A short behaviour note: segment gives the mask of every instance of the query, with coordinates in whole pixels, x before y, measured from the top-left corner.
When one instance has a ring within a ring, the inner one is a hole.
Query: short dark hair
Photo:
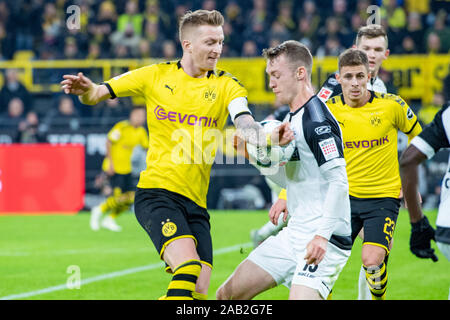
[[[224,18],[222,14],[216,10],[208,11],[210,10],[198,10],[194,11],[188,11],[180,18],[179,25],[179,32],[180,42],[185,37],[183,32],[187,27],[196,26],[206,25],[219,26],[223,26],[224,22]]]
[[[310,50],[303,44],[297,41],[291,40],[287,40],[277,46],[263,50],[263,57],[269,60],[271,60],[283,54],[285,54],[289,61],[296,69],[300,66],[304,66],[307,71],[309,76],[311,77],[313,63],[313,59]]]
[[[388,39],[387,34],[383,27],[380,25],[376,24],[372,24],[370,25],[364,26],[359,29],[357,35],[355,43],[358,46],[363,36],[369,39],[376,38],[381,36],[384,37],[386,45],[386,49],[388,46]]]
[[[369,69],[369,64],[367,55],[364,51],[357,49],[351,48],[346,50],[340,54],[339,59],[338,65],[339,71],[343,68],[341,67],[350,66],[357,66],[361,65],[365,66],[368,71]]]

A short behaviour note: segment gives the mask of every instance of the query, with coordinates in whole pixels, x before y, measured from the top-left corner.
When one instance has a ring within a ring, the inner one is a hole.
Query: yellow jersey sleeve
[[[393,109],[394,113],[394,117],[393,118],[395,122],[394,125],[408,136],[408,144],[411,139],[418,135],[422,130],[422,128],[419,122],[417,117],[413,111],[403,99],[399,96],[388,94],[387,96],[389,97],[394,105]]]
[[[240,97],[247,97],[248,94],[247,91],[240,81],[236,78],[230,74],[228,74],[224,75],[230,77],[231,81],[229,81],[226,85],[225,91],[228,95],[227,96],[227,104],[228,104],[233,100]]]
[[[143,96],[146,90],[146,86],[154,83],[157,66],[155,65],[151,65],[132,70],[117,76],[107,81],[103,82],[107,87],[111,94],[112,98],[118,97],[135,96]]]

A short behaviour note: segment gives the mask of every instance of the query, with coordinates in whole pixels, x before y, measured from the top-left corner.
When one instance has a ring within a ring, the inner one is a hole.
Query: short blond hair
[[[370,25],[364,26],[359,29],[356,38],[355,44],[358,46],[363,36],[369,39],[380,37],[384,37],[386,45],[386,49],[388,46],[388,39],[387,34],[383,27],[380,25],[376,24],[372,24]]]
[[[188,11],[180,18],[179,25],[179,31],[180,43],[185,37],[185,31],[190,27],[195,27],[203,25],[219,26],[223,26],[224,22],[224,17],[219,11],[215,10],[210,11],[208,10],[197,10],[195,11]]]

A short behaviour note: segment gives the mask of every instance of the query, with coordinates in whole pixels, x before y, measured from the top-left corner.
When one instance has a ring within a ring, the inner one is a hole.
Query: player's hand
[[[269,216],[270,220],[274,225],[278,225],[278,221],[280,214],[284,214],[283,218],[283,222],[286,222],[288,215],[287,205],[287,201],[283,199],[278,199],[272,206],[270,210],[269,211]]]
[[[435,231],[430,224],[426,216],[424,216],[421,220],[415,223],[411,223],[412,229],[410,239],[410,249],[417,257],[426,259],[429,258],[433,260],[431,261],[437,262],[438,258],[431,247],[431,240],[435,240]]]
[[[93,82],[87,77],[83,75],[84,74],[80,72],[76,75],[63,75],[64,80],[60,82],[62,90],[67,94],[82,95],[83,95],[89,91],[93,86]]]
[[[236,132],[233,135],[233,137],[232,141],[234,149],[236,150],[238,155],[242,155],[247,159],[249,159],[249,155],[247,151],[246,143]]]
[[[306,262],[306,264],[313,264],[318,265],[323,259],[325,255],[327,246],[329,241],[325,238],[321,236],[316,235],[307,245],[306,250],[306,254],[304,258]]]
[[[291,141],[294,139],[294,133],[292,129],[290,127],[290,123],[286,122],[280,125],[273,130],[271,136],[271,140],[274,145],[278,145],[282,146],[286,145]]]

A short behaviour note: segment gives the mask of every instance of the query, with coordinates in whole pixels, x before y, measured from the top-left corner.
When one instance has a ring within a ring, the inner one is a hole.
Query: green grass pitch
[[[123,226],[123,232],[116,233],[103,229],[95,233],[89,229],[89,214],[82,213],[74,216],[0,216],[0,299],[33,299],[44,300],[61,299],[65,300],[94,299],[104,300],[115,299],[156,299],[163,295],[171,276],[163,271],[159,257],[147,235],[139,225],[132,213],[125,213],[116,220]],[[449,272],[450,262],[436,249],[439,260],[436,264],[430,260],[418,259],[409,250],[410,226],[407,211],[401,210],[394,236],[394,245],[388,265],[389,279],[387,299],[402,300],[448,300],[450,283]],[[215,299],[215,292],[219,286],[251,251],[249,231],[260,226],[267,221],[267,211],[211,211],[211,218],[213,241],[215,251],[214,266],[208,299]],[[357,295],[357,284],[360,265],[361,241],[357,240],[353,248],[352,255],[333,289],[333,300],[355,299]],[[288,289],[281,286],[259,295],[256,299],[288,299]],[[437,211],[426,212],[430,221],[434,223]],[[68,288],[76,284],[77,274],[73,271],[79,271],[80,288]]]

